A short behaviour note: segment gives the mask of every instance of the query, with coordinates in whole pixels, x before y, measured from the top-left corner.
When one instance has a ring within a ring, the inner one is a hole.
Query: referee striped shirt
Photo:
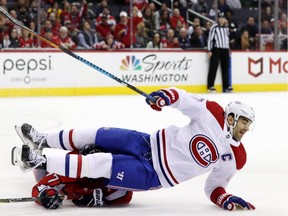
[[[229,48],[229,28],[225,26],[221,26],[218,24],[214,24],[211,28],[209,34],[207,44],[208,51],[210,51],[214,48],[230,49]]]

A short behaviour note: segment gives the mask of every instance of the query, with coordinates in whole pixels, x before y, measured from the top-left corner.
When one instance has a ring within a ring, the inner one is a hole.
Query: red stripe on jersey
[[[166,146],[165,131],[165,129],[163,129],[162,132],[162,136],[163,148],[164,162],[167,170],[169,174],[173,180],[176,184],[180,184],[179,183],[176,179],[172,173],[170,169],[167,161]]]
[[[238,170],[242,169],[245,164],[247,159],[247,155],[244,147],[242,143],[237,147],[232,145],[230,145],[233,151],[235,158],[236,162],[236,166],[237,170]]]
[[[78,155],[77,162],[78,160],[77,167],[77,178],[80,178],[81,177],[82,165],[82,155]]]
[[[225,118],[224,115],[224,111],[222,107],[217,103],[212,101],[208,101],[207,99],[206,106],[206,107],[211,113],[215,118],[223,130],[224,126],[224,122]]]
[[[73,150],[77,150],[77,149],[74,144],[73,139],[73,132],[74,130],[73,129],[69,131],[69,143]]]

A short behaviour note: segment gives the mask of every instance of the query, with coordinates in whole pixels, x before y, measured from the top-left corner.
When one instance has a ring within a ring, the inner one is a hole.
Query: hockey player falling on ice
[[[27,124],[22,125],[22,133],[36,145],[33,149],[23,145],[22,150],[22,160],[25,166],[30,168],[37,167],[45,168],[50,173],[56,173],[63,176],[75,178],[104,178],[105,187],[132,191],[157,189],[173,187],[180,183],[205,173],[210,172],[205,184],[205,192],[208,198],[216,205],[226,210],[244,209],[251,210],[256,209],[253,205],[239,197],[226,192],[225,188],[236,172],[246,164],[246,153],[241,140],[244,135],[249,129],[255,118],[254,112],[252,108],[240,102],[230,102],[224,110],[219,104],[175,88],[170,88],[151,92],[151,96],[158,100],[155,104],[146,99],[147,103],[155,110],[161,111],[164,106],[169,106],[180,111],[191,120],[185,127],[170,126],[159,130],[150,135],[142,132],[117,128],[105,128],[64,130],[54,133],[44,134]],[[71,150],[80,149],[88,144],[93,144],[104,151],[84,156],[67,153]]]
[[[131,191],[110,189],[104,186],[103,178],[94,179],[88,178],[82,178],[78,179],[61,176],[54,173],[48,174],[46,170],[40,169],[34,169],[34,175],[37,183],[32,189],[32,197],[36,197],[39,198],[35,200],[36,203],[48,209],[56,209],[63,204],[64,198],[71,200],[76,206],[85,207],[92,207],[124,205],[129,204],[132,198],[133,192]],[[91,144],[92,145],[87,145],[80,151],[73,151],[68,154],[75,154],[79,153],[82,155],[90,154],[101,151],[98,149],[96,149],[95,145]]]

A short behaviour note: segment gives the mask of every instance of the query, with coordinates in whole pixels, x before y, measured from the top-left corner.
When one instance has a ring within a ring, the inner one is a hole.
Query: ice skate
[[[38,167],[42,167],[43,168],[46,162],[46,158],[43,156],[41,154],[39,150],[35,150],[27,145],[22,145],[22,148],[18,147],[13,147],[12,150],[11,155],[11,159],[12,165],[16,166],[20,166],[20,169],[25,172],[27,172]]]
[[[15,129],[17,133],[25,145],[27,145],[31,147],[33,147],[33,149],[41,149],[45,147],[49,147],[47,143],[46,136],[48,136],[44,133],[40,132],[34,128],[30,125],[26,123],[23,123],[21,127],[19,126],[15,126]]]

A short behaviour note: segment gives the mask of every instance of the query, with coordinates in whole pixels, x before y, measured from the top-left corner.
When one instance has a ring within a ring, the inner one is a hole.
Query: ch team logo
[[[219,154],[217,149],[215,145],[209,138],[205,136],[200,134],[201,135],[197,135],[192,138],[189,145],[190,149],[190,152],[193,158],[200,166],[204,167],[208,167],[211,163],[215,163],[219,158]]]
[[[136,58],[137,57],[133,55],[131,56],[127,55],[129,56],[126,56],[126,58],[122,59],[121,63],[122,63],[120,67],[120,70],[124,71],[128,71],[131,67],[134,71],[137,70],[141,70],[142,68],[142,66],[140,64],[140,60]]]

